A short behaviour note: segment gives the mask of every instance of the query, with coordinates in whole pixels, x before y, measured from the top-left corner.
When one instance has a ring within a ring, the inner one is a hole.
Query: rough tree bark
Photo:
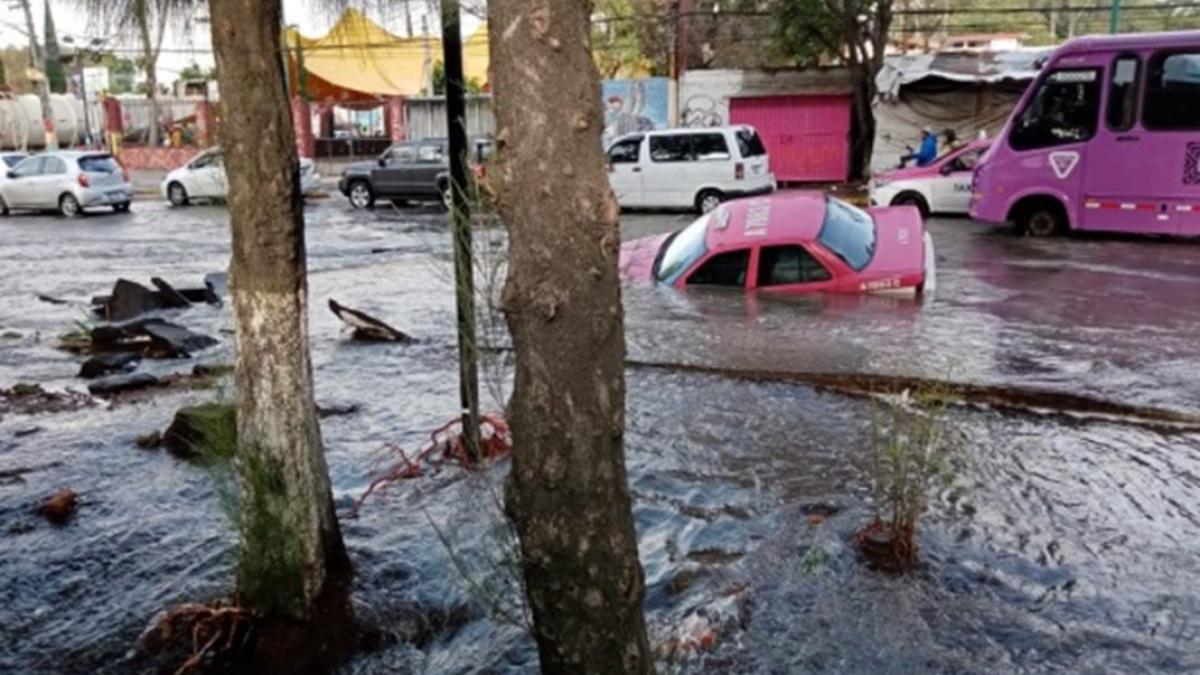
[[[590,50],[589,0],[489,0],[492,77],[498,125],[498,166],[499,210],[509,232],[509,273],[503,301],[516,353],[515,385],[509,412],[514,436],[514,459],[505,501],[520,537],[525,579],[543,673],[644,673],[653,671],[643,615],[644,579],[639,562],[623,453],[625,352],[618,268],[618,208],[608,183],[600,139],[603,124],[598,74]]]
[[[136,0],[134,7],[134,19],[137,24],[142,48],[142,64],[146,75],[147,93],[150,104],[150,122],[148,128],[147,144],[151,147],[157,147],[160,142],[160,131],[159,126],[161,122],[158,101],[158,88],[156,66],[158,52],[152,39],[150,27],[150,9],[147,0]],[[161,9],[162,20],[165,19],[166,11]],[[164,31],[160,29],[160,40]]]
[[[302,203],[299,189],[298,160],[280,56],[280,0],[211,0],[212,32],[224,108],[221,133],[229,185],[232,232],[231,284],[237,332],[236,361],[240,549],[236,584],[242,601],[266,617],[265,628],[258,631],[257,651],[264,666],[252,672],[298,672],[340,657],[353,621],[348,599],[351,568],[336,518],[314,401],[308,335],[306,262]]]

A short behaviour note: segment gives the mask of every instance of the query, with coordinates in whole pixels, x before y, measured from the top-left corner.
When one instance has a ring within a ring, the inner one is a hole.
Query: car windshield
[[[9,155],[2,158],[7,167],[10,168],[14,167],[27,157],[23,155]]]
[[[866,268],[873,256],[876,245],[876,229],[872,217],[865,211],[834,198],[826,198],[827,207],[825,218],[817,240],[856,272]]]
[[[78,163],[81,170],[88,173],[106,173],[110,174],[120,172],[120,167],[112,157],[108,155],[96,155],[92,156],[79,157]]]
[[[706,214],[675,234],[667,243],[656,272],[657,280],[671,285],[700,258],[707,253],[706,241],[710,214]]]

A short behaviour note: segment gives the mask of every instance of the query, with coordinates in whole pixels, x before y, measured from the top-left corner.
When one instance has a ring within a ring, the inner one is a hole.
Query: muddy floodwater
[[[937,292],[923,302],[885,297],[748,298],[739,293],[626,289],[629,356],[627,460],[647,589],[646,612],[663,673],[1198,672],[1200,661],[1200,433],[1127,419],[1058,413],[1044,398],[1024,411],[977,405],[950,408],[948,419],[967,439],[957,487],[936,493],[919,533],[922,568],[899,579],[864,569],[849,541],[872,516],[866,471],[873,405],[868,399],[792,382],[751,381],[679,366],[947,380],[1025,393],[1056,393],[1189,415],[1200,410],[1200,244],[1129,239],[1028,240],[963,220],[932,220],[940,267]],[[389,442],[413,451],[458,408],[449,243],[436,212],[352,214],[341,199],[308,207],[312,348],[318,404],[358,408],[322,421],[335,494],[357,575],[357,612],[394,638],[345,665],[343,673],[529,673],[538,663],[511,583],[509,540],[497,509],[506,465],[470,477],[450,468],[398,486],[351,514]],[[231,395],[221,389],[164,393],[136,402],[42,415],[6,414],[0,422],[0,673],[152,673],[162,666],[136,650],[137,638],[155,614],[171,604],[217,598],[231,590],[234,537],[210,470],[134,444],[137,435],[166,427],[179,406]],[[185,287],[225,268],[228,258],[227,213],[221,208],[138,203],[133,214],[73,220],[34,216],[0,219],[0,389],[21,382],[83,391],[78,357],[53,349],[56,336],[88,318],[87,301],[123,277],[146,284],[153,275]],[[140,370],[161,375],[232,358],[230,309],[198,305],[168,318],[222,342],[188,360],[145,361]],[[353,344],[325,305],[330,298],[376,315],[420,339],[412,345]],[[39,502],[62,487],[79,493],[79,511],[61,528],[34,515]],[[626,237],[669,230],[688,218],[635,214],[622,225]],[[503,375],[488,367],[487,388],[503,397]],[[680,646],[702,634],[703,650]],[[42,303],[37,293],[71,303]]]

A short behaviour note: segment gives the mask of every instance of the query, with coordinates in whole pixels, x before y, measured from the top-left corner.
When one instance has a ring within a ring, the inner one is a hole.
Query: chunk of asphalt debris
[[[143,331],[152,339],[151,353],[165,352],[174,355],[186,356],[193,352],[202,350],[218,344],[218,340],[209,336],[194,332],[184,327],[163,321],[146,323],[143,327]]]
[[[124,375],[113,375],[93,381],[88,387],[89,392],[96,396],[110,396],[126,392],[158,386],[162,383],[157,377],[146,373],[135,373]]]
[[[164,307],[161,295],[140,284],[121,278],[115,284],[111,295],[97,309],[97,314],[110,321],[126,321],[150,312],[158,310]]]
[[[352,339],[360,341],[411,343],[416,341],[414,338],[376,318],[370,316],[362,312],[339,304],[333,299],[329,299],[329,306],[332,312],[344,323],[353,330]]]
[[[201,377],[222,377],[234,373],[235,369],[234,365],[221,363],[199,363],[194,366],[192,372],[194,376]]]
[[[205,349],[219,343],[215,338],[194,332],[182,326],[157,318],[149,318],[97,326],[92,329],[91,336],[92,350],[99,352],[116,351],[142,353],[158,358],[180,358],[189,356],[193,352]]]
[[[126,372],[135,368],[142,358],[140,354],[125,352],[99,354],[90,358],[82,364],[79,374],[80,379],[93,379],[115,373]]]
[[[359,404],[343,404],[333,403],[328,405],[316,404],[317,411],[320,418],[347,416],[357,414],[360,410]]]
[[[69,301],[44,294],[37,294],[36,297],[39,301],[55,305],[66,305],[71,303]]]
[[[160,303],[165,308],[183,308],[188,307],[193,303],[167,282],[161,278],[157,277],[152,277],[151,282],[158,290],[160,297]]]
[[[229,295],[228,284],[228,274],[224,272],[206,274],[204,278],[205,287],[209,290],[213,298],[214,304],[219,304],[221,299]]]

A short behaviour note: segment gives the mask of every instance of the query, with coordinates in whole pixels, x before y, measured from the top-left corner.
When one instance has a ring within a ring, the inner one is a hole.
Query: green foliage
[[[110,55],[108,59],[109,81],[110,86],[109,93],[116,95],[132,93],[135,85],[136,66],[133,60],[126,58],[117,58]]]
[[[217,79],[216,67],[205,68],[194,62],[193,62],[179,72],[179,80],[190,81],[209,81]]]
[[[808,549],[805,554],[801,559],[800,564],[801,572],[806,575],[812,575],[824,569],[828,564],[830,557],[828,553],[821,547],[815,546]]]
[[[593,55],[602,78],[630,77],[645,74],[653,76],[669,75],[670,59],[670,40],[666,33],[667,23],[656,19],[655,15],[662,11],[662,4],[653,0],[596,0],[594,11],[598,20],[593,23],[592,34]]]
[[[65,93],[67,89],[66,75],[57,38],[55,26],[49,2],[46,0],[45,7],[44,39],[45,45],[45,61],[46,75],[51,93]]]
[[[446,77],[444,65],[441,61],[436,61],[433,66],[433,78],[434,95],[441,96],[445,95],[446,89]],[[471,77],[465,84],[465,92],[469,95],[475,95],[483,93],[483,86],[477,78]]]
[[[878,518],[888,523],[894,532],[912,532],[918,520],[926,510],[930,493],[934,488],[952,486],[961,460],[959,435],[946,421],[946,411],[952,400],[952,391],[947,388],[931,388],[913,392],[906,390],[883,411],[876,410],[872,416],[872,433],[870,451],[870,468],[871,486]]]

